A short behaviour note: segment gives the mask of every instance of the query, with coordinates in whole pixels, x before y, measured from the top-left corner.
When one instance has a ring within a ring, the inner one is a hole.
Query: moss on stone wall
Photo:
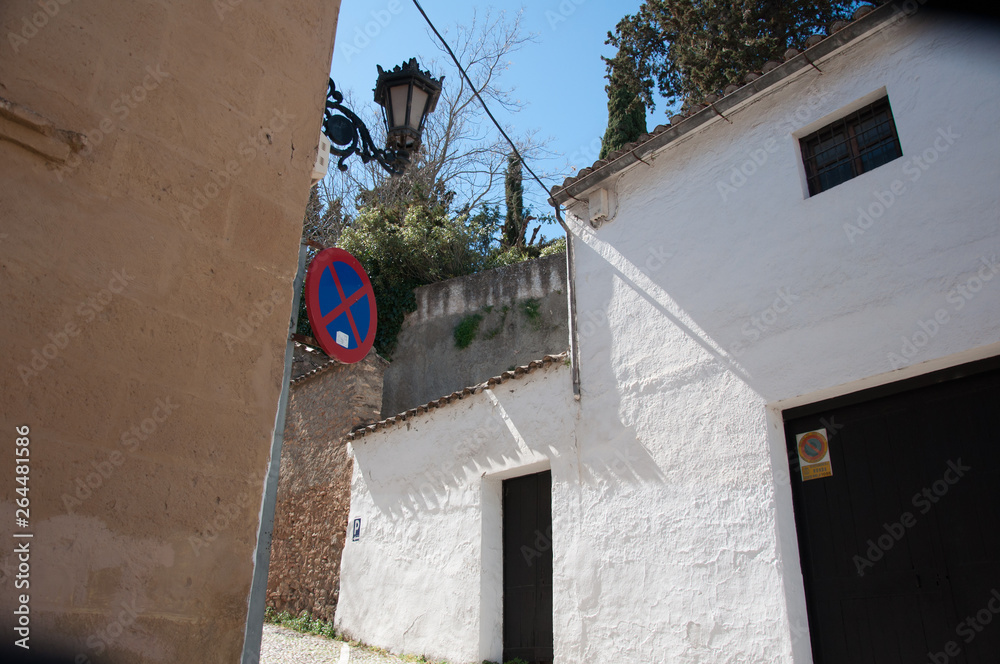
[[[478,333],[479,326],[483,317],[481,313],[475,313],[464,317],[454,329],[454,337],[456,346],[461,349],[467,348],[475,339]]]

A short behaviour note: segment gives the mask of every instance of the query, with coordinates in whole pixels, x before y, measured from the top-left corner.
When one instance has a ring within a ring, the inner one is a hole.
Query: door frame
[[[518,621],[520,628],[515,630],[502,625],[503,656],[501,661],[514,657],[522,657],[528,661],[554,661],[554,558],[552,535],[552,470],[544,470],[502,480],[502,502],[529,507],[533,513],[502,514],[501,532],[504,568],[502,576],[502,607],[504,619],[509,615],[524,616],[519,599],[508,596],[508,590],[515,594],[518,579],[532,589],[532,599],[525,597],[521,599],[533,606],[533,620],[528,622]],[[526,545],[533,550],[537,546],[545,546],[538,553],[546,559],[548,564],[538,566],[524,556]],[[524,647],[517,647],[507,642],[508,631],[520,633],[508,635],[515,640],[526,640]],[[538,644],[538,638],[543,642],[551,640],[551,648]],[[539,535],[544,536],[548,537],[547,546],[539,541]],[[518,488],[511,487],[509,496],[505,490],[512,483],[518,483]],[[506,577],[509,570],[513,577]],[[512,556],[508,562],[507,554]]]
[[[1000,342],[928,361],[893,371],[866,377],[836,386],[819,388],[796,396],[771,401],[764,407],[774,489],[776,532],[787,614],[787,636],[790,642],[794,664],[813,664],[807,606],[794,512],[785,428],[786,419],[822,412],[828,409],[877,398],[1000,368]]]
[[[480,482],[481,532],[480,617],[480,661],[502,661],[503,643],[503,573],[502,488],[503,480],[552,470],[550,459],[545,458],[535,462],[493,472],[484,473]],[[553,542],[557,538],[554,531]]]

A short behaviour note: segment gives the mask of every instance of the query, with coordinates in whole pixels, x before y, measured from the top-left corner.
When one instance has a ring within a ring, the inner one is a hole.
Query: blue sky
[[[455,25],[470,23],[474,12],[484,15],[488,8],[513,14],[523,10],[522,25],[536,40],[512,54],[508,71],[504,73],[502,83],[516,88],[514,96],[528,105],[515,116],[502,116],[496,108],[490,107],[502,122],[508,122],[519,130],[537,130],[540,138],[550,138],[548,149],[557,155],[534,169],[571,175],[570,165],[581,169],[596,160],[607,119],[604,68],[600,55],[613,55],[613,49],[603,44],[607,33],[625,14],[635,12],[642,0],[611,2],[599,0],[541,0],[529,6],[500,0],[489,5],[452,0],[422,0],[421,5],[446,38]],[[387,69],[415,56],[424,65],[434,59],[444,60],[434,43],[435,39],[411,0],[376,0],[372,2],[345,0],[341,7],[331,74],[339,89],[350,91],[356,103],[374,105],[371,94],[377,74],[376,63]],[[662,122],[663,107],[659,104],[650,127]],[[453,74],[448,72],[447,86]]]

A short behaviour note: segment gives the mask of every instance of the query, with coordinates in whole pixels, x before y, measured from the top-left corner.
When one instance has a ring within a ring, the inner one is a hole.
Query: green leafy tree
[[[365,164],[354,158],[347,173],[332,169],[309,202],[303,236],[326,246],[338,245],[356,256],[366,269],[375,291],[379,316],[374,347],[383,357],[391,357],[405,314],[416,309],[415,287],[552,253],[565,244],[538,236],[540,225],[526,242],[527,225],[534,219],[525,205],[520,161],[510,158],[507,141],[492,131],[476,95],[486,99],[492,108],[516,113],[523,105],[500,81],[513,53],[531,38],[521,36],[520,18],[488,13],[466,26],[457,26],[451,42],[459,59],[464,62],[472,84],[448,68],[448,63],[425,62],[434,75],[449,74],[436,110],[427,119],[421,151],[411,155],[411,163],[402,176],[389,177],[375,161]],[[516,136],[519,151],[529,161],[543,147],[530,133]],[[377,117],[366,118],[376,143],[382,143],[383,124]],[[301,334],[312,335],[303,308],[299,328]],[[498,184],[505,183],[506,212],[502,211]],[[348,103],[365,117],[370,105]]]
[[[405,314],[416,309],[414,288],[439,281],[476,272],[486,268],[495,229],[485,218],[466,214],[453,215],[448,208],[447,200],[432,192],[415,187],[407,202],[389,206],[377,204],[362,209],[351,225],[341,234],[339,245],[357,258],[367,271],[375,292],[378,314],[378,327],[374,343],[377,351],[385,357],[391,357]]]
[[[609,83],[605,89],[608,95],[608,125],[602,141],[599,158],[603,159],[612,152],[635,140],[647,131],[646,118],[646,106],[641,100],[641,91],[638,86],[638,79],[635,72],[635,62],[629,58],[620,56],[610,59],[605,58],[608,68]]]
[[[448,208],[452,196],[415,187],[406,202],[389,206],[377,204],[364,208],[340,236],[338,244],[357,258],[365,268],[373,285],[378,311],[378,327],[374,343],[376,350],[384,357],[391,358],[405,315],[416,308],[415,287],[515,263],[565,250],[565,240],[561,238],[553,241],[542,237],[536,242],[506,248],[498,238],[503,222],[499,206],[482,206],[473,215],[464,210],[454,213]]]
[[[654,107],[653,84],[671,106],[682,100],[699,101],[709,94],[716,93],[729,84],[740,82],[747,72],[759,70],[767,60],[780,57],[787,48],[801,45],[809,34],[824,31],[833,21],[847,18],[862,2],[842,0],[645,0],[636,14],[624,17],[608,35],[608,43],[618,48],[616,59],[628,59],[632,66],[613,68],[609,61],[609,71],[623,75],[625,86],[638,92],[638,99],[650,108]]]
[[[497,267],[553,253],[552,245],[559,240],[549,240],[544,235],[538,236],[544,223],[555,223],[554,215],[548,214],[537,219],[524,203],[523,171],[521,161],[515,153],[511,152],[508,156],[508,165],[505,176],[505,217],[500,229],[499,246],[492,250],[487,262],[489,267]],[[498,226],[499,208],[483,205],[478,217],[485,226]],[[538,221],[530,237],[525,234],[531,221]],[[565,242],[563,238],[561,246],[565,250]]]

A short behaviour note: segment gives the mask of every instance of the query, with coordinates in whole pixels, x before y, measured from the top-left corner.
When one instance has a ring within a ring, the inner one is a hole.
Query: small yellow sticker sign
[[[802,480],[804,481],[832,476],[832,468],[830,462],[822,462],[822,463],[803,465],[801,469]]]
[[[826,430],[823,428],[796,435],[796,437],[800,466],[801,480],[805,481],[832,476],[832,466]]]

